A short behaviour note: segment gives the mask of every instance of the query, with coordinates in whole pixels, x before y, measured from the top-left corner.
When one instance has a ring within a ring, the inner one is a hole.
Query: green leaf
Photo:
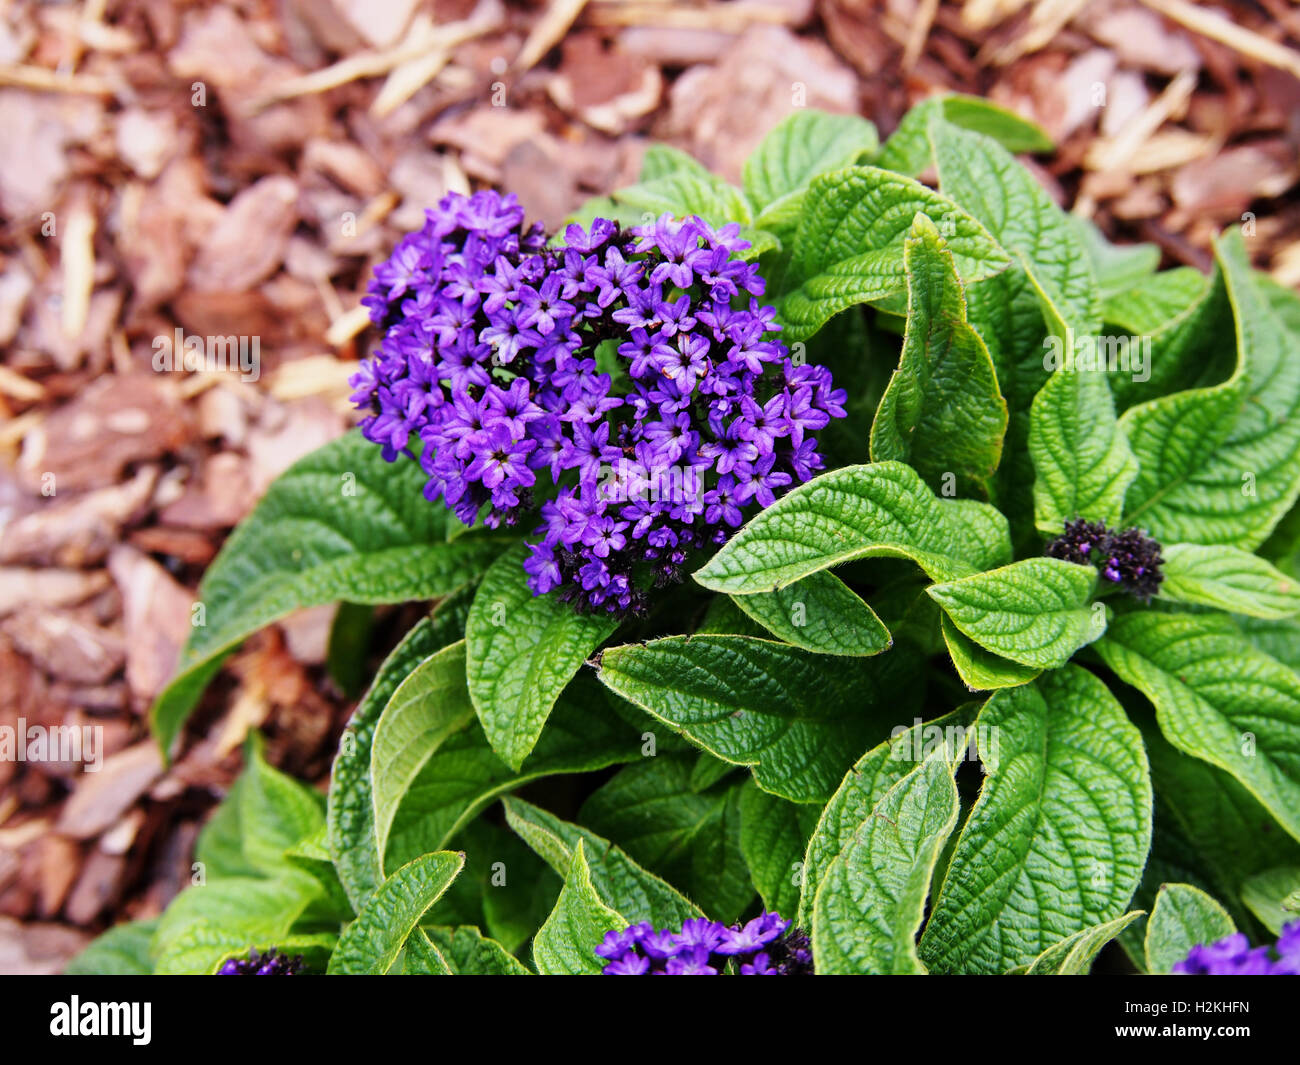
[[[1136,920],[1143,915],[1144,911],[1133,911],[1111,921],[1072,934],[1043,951],[1025,970],[1025,975],[1087,975],[1097,955],[1104,946],[1114,939]]]
[[[1236,928],[1228,914],[1216,900],[1197,888],[1186,884],[1165,884],[1160,889],[1146,930],[1145,951],[1148,971],[1154,974],[1169,974],[1176,963],[1185,959],[1193,946],[1210,944],[1235,932]]]
[[[122,923],[109,929],[94,940],[64,967],[63,974],[69,976],[87,976],[98,975],[109,976],[150,975],[154,971],[149,949],[157,924],[157,919]]]
[[[379,885],[358,916],[344,931],[329,964],[329,973],[342,975],[359,974],[382,975],[389,971],[421,917],[446,890],[463,868],[464,854],[442,851],[425,855],[399,868]]]
[[[212,972],[223,959],[252,947],[278,945],[322,892],[313,877],[290,870],[274,878],[233,877],[190,886],[173,900],[159,920],[150,948],[157,974],[202,973]]]
[[[371,758],[374,730],[385,706],[404,679],[424,659],[461,636],[469,600],[468,588],[444,600],[429,618],[422,619],[407,634],[379,668],[370,689],[357,708],[342,737],[332,771],[327,801],[328,843],[332,859],[355,912],[360,910],[383,876],[374,827]]]
[[[1107,323],[1114,324],[1138,336],[1150,335],[1168,328],[1176,320],[1192,313],[1195,307],[1208,293],[1210,284],[1205,275],[1193,267],[1181,267],[1139,277],[1123,276],[1120,283],[1104,289],[1103,317]]]
[[[911,726],[896,726],[889,739],[870,749],[855,763],[822,811],[808,843],[802,870],[802,890],[796,923],[807,929],[812,919],[815,892],[846,843],[869,817],[876,802],[936,751],[943,750],[951,761],[961,757],[970,749],[975,733],[969,727],[973,712],[970,705],[926,722],[917,721]]]
[[[734,603],[748,616],[761,624],[767,631],[790,644],[815,653],[859,657],[873,656],[889,648],[893,642],[888,630],[868,604],[829,571],[818,571],[775,591],[734,597]]]
[[[1044,675],[1032,684],[997,692],[987,701],[977,721],[987,777],[961,833],[920,945],[920,956],[937,972],[998,973],[1030,962],[1060,939],[1122,915],[1139,881],[1150,844],[1152,797],[1147,762],[1140,735],[1100,679],[1078,667],[1070,666]]]
[[[909,110],[894,133],[886,142],[875,162],[878,166],[911,176],[920,175],[931,163],[933,154],[928,136],[928,126],[934,114],[941,113],[948,122],[963,128],[986,134],[1014,153],[1049,152],[1055,147],[1051,138],[1040,126],[982,98],[962,95],[950,95],[923,101]]]
[[[736,920],[753,897],[754,889],[740,844],[741,828],[740,787],[736,784],[718,792],[700,795],[693,785],[692,772],[696,758],[689,752],[668,752],[627,766],[588,797],[581,810],[580,822],[621,846],[634,860],[680,887],[710,915],[728,924]]]
[[[1071,329],[1076,337],[1092,336],[1100,327],[1100,296],[1089,253],[1075,228],[1038,182],[1010,153],[991,138],[935,118],[929,126],[943,192],[985,226],[1000,246],[1017,258],[1039,296],[1051,332],[1064,339]],[[978,280],[962,271],[964,280]]]
[[[1236,547],[1175,544],[1162,548],[1164,579],[1159,588],[1159,596],[1173,601],[1216,608],[1243,615],[1277,621],[1300,613],[1300,581],[1281,572],[1263,559]]]
[[[539,808],[514,797],[502,800],[507,820],[511,828],[567,882],[579,844],[584,845],[590,881],[603,904],[626,916],[625,925],[648,920],[657,927],[679,927],[687,919],[703,916],[700,909],[665,881],[638,865],[620,848],[589,830],[562,820]]]
[[[1196,883],[1221,898],[1235,919],[1244,924],[1249,918],[1240,903],[1246,881],[1252,876],[1276,867],[1300,863],[1300,844],[1286,833],[1251,793],[1226,772],[1173,747],[1156,726],[1153,719],[1141,722],[1156,794],[1156,844],[1144,879],[1141,905],[1149,907],[1161,882],[1172,879]],[[1153,870],[1159,850],[1168,855],[1162,870]]]
[[[265,760],[262,739],[253,732],[245,746],[246,764],[238,793],[240,830],[245,858],[250,866],[260,872],[274,874],[286,865],[285,854],[298,843],[318,832],[324,825],[324,802],[319,794],[270,766]]]
[[[805,340],[836,314],[852,306],[891,295],[905,286],[904,241],[917,213],[924,213],[943,231],[961,277],[969,281],[990,276],[1005,268],[1009,259],[984,227],[950,200],[911,179],[874,167],[850,167],[815,177],[806,194],[786,280],[789,291],[779,307],[785,342]]]
[[[534,962],[541,975],[599,975],[605,964],[594,952],[608,931],[626,927],[629,923],[623,916],[603,903],[593,887],[584,849],[584,841],[579,840],[574,850],[563,888],[553,911],[539,930],[534,940]]]
[[[893,720],[916,690],[907,691],[907,674],[915,662],[900,649],[879,658],[830,660],[789,646],[741,636],[678,636],[607,649],[602,655],[599,676],[605,685],[722,760],[753,767],[755,782],[769,792],[797,802],[825,801],[857,754],[879,734],[882,719]]]
[[[858,116],[834,114],[806,109],[787,116],[766,135],[745,163],[743,188],[758,211],[757,226],[778,232],[797,226],[805,194],[812,179],[823,172],[854,163],[865,153],[874,152],[878,143],[876,129],[872,123]]]
[[[980,574],[930,586],[927,591],[962,633],[992,653],[1036,669],[1054,669],[1064,664],[1080,648],[1105,632],[1105,615],[1088,607],[1097,580],[1093,568],[1051,558],[1031,558]]]
[[[1280,934],[1284,925],[1300,920],[1300,866],[1294,865],[1271,869],[1248,878],[1242,886],[1242,899],[1259,920],[1275,935]]]
[[[1230,545],[1249,551],[1261,545],[1300,495],[1300,361],[1293,356],[1300,337],[1286,326],[1252,275],[1240,233],[1231,232],[1219,239],[1216,248],[1236,320],[1239,363],[1233,378],[1213,388],[1179,392],[1130,409],[1122,420],[1142,468],[1128,495],[1125,522],[1143,525],[1160,541]]]
[[[1161,258],[1161,250],[1157,245],[1148,243],[1117,245],[1110,242],[1096,225],[1088,219],[1071,214],[1069,220],[1079,234],[1091,260],[1105,306],[1109,308],[1111,300],[1132,291],[1135,286],[1143,285],[1155,277]],[[1194,274],[1204,283],[1204,278],[1193,270]],[[1117,320],[1106,316],[1107,321]]]
[[[918,215],[906,240],[904,253],[908,291],[907,327],[900,361],[882,398],[870,434],[872,461],[896,460],[909,462],[934,490],[987,493],[987,485],[999,463],[1008,416],[988,350],[967,320],[965,295],[951,254],[930,219]]]
[[[205,616],[190,634],[175,676],[151,709],[151,725],[162,749],[168,751],[189,713],[223,659],[254,631],[300,608],[344,600],[359,604],[391,603],[440,597],[483,571],[508,540],[499,534],[472,533],[448,542],[448,511],[425,500],[422,490],[426,477],[416,461],[383,462],[381,449],[355,431],[301,459],[275,481],[250,515],[237,527],[203,577],[198,598]]]
[[[1023,665],[992,653],[963,634],[953,623],[946,613],[940,613],[941,632],[954,666],[963,682],[970,691],[991,690],[1017,686],[1033,680],[1041,671],[1036,668]]]
[[[939,500],[910,467],[894,461],[842,468],[813,478],[757,514],[693,577],[706,588],[735,595],[773,591],[818,571],[867,556],[910,558],[934,579],[943,580],[966,576],[1010,559],[1010,548],[1005,520],[993,507],[969,501]]]
[[[372,606],[341,602],[331,624],[326,660],[326,669],[330,677],[349,698],[356,698],[365,687],[366,673],[366,655],[369,648],[374,618],[374,610]]]
[[[750,872],[753,884],[767,909],[788,916],[794,915],[798,906],[803,875],[803,857],[821,811],[816,805],[791,803],[762,790],[751,780],[742,788],[740,800],[740,845]]]
[[[1300,676],[1246,643],[1229,619],[1212,615],[1173,615],[1142,611],[1116,617],[1097,648],[1106,662],[1121,678],[1141,691],[1156,707],[1159,728],[1174,746],[1227,771],[1245,786],[1294,838],[1300,839]]]
[[[539,744],[517,772],[508,766],[492,751],[478,722],[473,720],[461,731],[448,735],[406,790],[390,828],[385,867],[396,865],[430,849],[445,848],[454,836],[493,799],[544,776],[592,771],[641,757],[641,729],[631,727],[606,705],[603,690],[589,677],[574,694],[562,697]]]
[[[1138,472],[1137,462],[1116,417],[1114,404],[1105,374],[1083,370],[1059,370],[1050,377],[1031,405],[1028,445],[1035,469],[1034,494],[1035,524],[1040,531],[1058,536],[1066,522],[1081,517],[1115,526],[1122,516],[1125,494]]]
[[[371,750],[371,774],[373,798],[376,854],[385,855],[392,824],[402,800],[414,780],[447,737],[463,729],[474,717],[465,680],[465,641],[460,641],[437,652],[419,664],[395,690],[376,725]]]
[[[1241,616],[1233,618],[1244,639],[1257,649],[1267,654],[1295,671],[1300,672],[1300,621],[1290,619],[1270,621]]]
[[[483,729],[495,753],[516,770],[535,746],[557,698],[589,655],[613,632],[619,622],[606,616],[577,614],[571,606],[552,595],[535,596],[527,586],[522,564],[528,552],[522,545],[502,555],[484,576],[469,615],[466,632],[469,693]]]
[[[454,928],[438,927],[425,929],[426,934],[454,975],[529,975],[528,969],[494,939],[484,937],[477,928],[461,926]]]
[[[960,805],[946,750],[939,749],[874,801],[870,813],[838,842],[840,849],[817,888],[813,904],[812,945],[819,974],[921,974],[926,971],[916,952],[915,938],[922,921],[932,876],[943,845],[957,822]],[[857,786],[851,775],[847,786]]]

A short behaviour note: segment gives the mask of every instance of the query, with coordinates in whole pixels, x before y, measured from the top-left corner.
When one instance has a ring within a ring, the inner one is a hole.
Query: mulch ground
[[[1169,264],[1206,265],[1215,231],[1251,217],[1253,259],[1289,286],[1300,284],[1300,10],[1281,0],[1201,6],[1181,0],[966,0],[747,0],[694,4],[671,0],[577,0],[504,5],[498,0],[250,0],[228,3],[116,0],[53,4],[14,0],[0,10],[0,726],[99,724],[107,757],[97,774],[73,764],[0,762],[0,972],[54,972],[95,932],[116,921],[155,914],[190,881],[191,846],[203,819],[234,779],[247,730],[262,729],[274,764],[324,787],[336,739],[353,706],[322,668],[332,609],[306,610],[249,640],[206,695],[176,763],[165,771],[145,728],[146,710],[173,670],[199,578],[229,532],[281,470],[350,425],[346,379],[374,339],[357,304],[372,266],[444,191],[493,184],[517,193],[531,216],[554,225],[587,197],[632,181],[647,142],[667,140],[732,179],[760,135],[797,105],[863,113],[887,134],[911,104],[943,88],[985,95],[1043,124],[1060,150],[1032,165],[1052,194],[1117,239],[1158,242]],[[154,354],[175,333],[259,338],[259,375],[155,371]],[[415,616],[410,607],[382,612],[373,650],[377,657]]]

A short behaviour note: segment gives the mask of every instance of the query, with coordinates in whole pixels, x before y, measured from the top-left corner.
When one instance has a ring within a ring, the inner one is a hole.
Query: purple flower
[[[1174,965],[1171,972],[1182,975],[1300,975],[1300,920],[1284,926],[1277,942],[1271,947],[1267,945],[1253,948],[1244,934],[1236,933],[1222,938],[1211,944],[1193,946],[1186,958]]]
[[[611,961],[602,971],[609,975],[719,975],[725,971],[745,975],[810,975],[814,970],[807,934],[791,927],[779,914],[766,912],[743,925],[728,926],[703,918],[686,919],[679,931],[656,929],[644,922],[621,930],[611,930],[595,948],[595,956]]]
[[[279,952],[275,947],[263,954],[254,949],[242,957],[231,958],[224,962],[216,975],[300,975],[305,973],[305,962],[301,955],[291,957]]]
[[[680,580],[692,553],[722,543],[752,512],[824,465],[810,434],[843,414],[843,399],[823,367],[793,364],[776,338],[775,311],[757,302],[765,286],[734,224],[716,230],[698,218],[670,219],[626,231],[609,219],[566,228],[562,244],[548,246],[539,226],[527,227],[516,199],[485,190],[470,197],[450,194],[428,212],[424,229],[401,240],[389,261],[378,266],[364,302],[385,338],[352,380],[363,433],[393,461],[418,439],[427,499],[441,499],[467,525],[481,517],[490,528],[531,520],[535,535],[523,568],[533,594],[555,593],[578,609],[621,615],[642,612],[652,587]],[[534,487],[541,503],[540,519],[534,518]]]
[[[765,912],[739,928],[729,929],[717,949],[721,953],[731,955],[747,954],[761,950],[779,938],[791,924],[775,913]]]

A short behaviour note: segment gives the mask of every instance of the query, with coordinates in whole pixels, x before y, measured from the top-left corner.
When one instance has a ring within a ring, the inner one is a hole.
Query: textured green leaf
[[[385,853],[394,817],[408,789],[447,737],[463,729],[475,717],[466,685],[465,668],[466,654],[464,641],[458,641],[422,661],[398,687],[389,700],[375,728],[371,751],[371,775],[374,811],[375,845],[380,856]]]
[[[1244,639],[1254,647],[1286,665],[1294,671],[1300,672],[1300,621],[1290,619],[1278,620],[1268,620],[1240,616],[1233,618]]]
[[[1174,746],[1227,771],[1249,790],[1294,838],[1300,839],[1300,676],[1246,643],[1230,620],[1216,615],[1169,615],[1142,611],[1116,617],[1097,648],[1108,665],[1125,681],[1142,691],[1156,707],[1159,728]]]
[[[1068,328],[1077,337],[1095,335],[1100,325],[1100,294],[1087,249],[1074,226],[1028,171],[992,138],[932,118],[929,128],[943,192],[981,222],[1004,250],[1017,257],[1043,302],[1043,312],[1053,333],[1064,338]],[[967,281],[977,278],[961,273]]]
[[[1067,217],[1080,236],[1090,258],[1104,304],[1108,308],[1112,300],[1155,278],[1161,259],[1161,250],[1157,245],[1148,243],[1116,245],[1110,242],[1093,222],[1080,216],[1071,214]]]
[[[1063,665],[1080,648],[1105,632],[1105,615],[1088,607],[1097,580],[1094,569],[1053,558],[1030,558],[994,570],[931,586],[926,592],[941,605],[953,624],[966,636],[992,653],[1033,668],[1052,669]]]
[[[893,720],[916,693],[906,678],[915,662],[900,649],[879,658],[830,660],[789,646],[741,636],[674,637],[606,649],[600,663],[600,680],[613,690],[724,761],[751,766],[759,787],[792,801],[813,802],[827,799],[856,755],[881,734],[883,720]]]
[[[1261,922],[1275,935],[1280,934],[1284,925],[1300,920],[1300,864],[1271,869],[1248,878],[1242,886],[1242,897],[1244,902]]]
[[[156,919],[142,921],[131,921],[113,927],[96,938],[64,967],[63,974],[70,976],[87,976],[98,975],[109,976],[150,975],[154,970],[149,948],[157,923]]]
[[[541,975],[599,975],[605,964],[594,952],[608,931],[626,927],[629,922],[620,914],[603,903],[593,887],[584,849],[584,842],[579,840],[574,850],[565,883],[554,909],[535,937],[533,948],[535,965]]]
[[[1236,928],[1228,914],[1216,900],[1197,888],[1186,884],[1166,884],[1160,888],[1146,930],[1145,949],[1148,972],[1155,974],[1169,974],[1174,965],[1183,960],[1194,946],[1210,944],[1235,932]]]
[[[835,565],[866,557],[897,557],[913,559],[933,579],[944,580],[965,576],[1009,560],[1010,548],[1005,519],[991,506],[964,500],[939,500],[910,467],[894,461],[842,468],[814,478],[758,513],[693,577],[707,588],[735,595],[768,592]]]
[[[627,917],[626,924],[648,921],[658,927],[679,927],[685,920],[703,915],[698,907],[665,881],[637,864],[620,848],[589,830],[562,820],[539,808],[514,797],[503,799],[507,821],[526,843],[567,881],[579,843],[584,845],[590,879],[601,902]]]
[[[766,908],[792,918],[798,906],[803,875],[803,860],[809,839],[822,811],[815,805],[792,803],[762,790],[751,779],[742,790],[740,800],[741,827],[740,844],[754,884]]]
[[[869,437],[872,461],[895,460],[909,462],[935,491],[956,486],[964,495],[974,491],[987,495],[987,484],[999,464],[1008,412],[987,347],[967,321],[965,295],[952,257],[934,224],[918,215],[904,244],[908,292],[907,326],[900,362],[881,400]]]
[[[371,750],[375,726],[393,693],[412,670],[432,653],[461,637],[469,601],[469,590],[465,588],[442,602],[429,619],[423,619],[411,629],[383,663],[343,734],[333,768],[327,802],[328,845],[335,867],[355,911],[359,911],[383,877],[374,828],[371,776]]]
[[[966,706],[930,721],[896,726],[888,740],[870,749],[854,764],[822,811],[808,843],[802,874],[802,890],[796,923],[807,928],[811,922],[815,892],[845,843],[869,817],[875,802],[921,764],[925,758],[942,749],[951,761],[965,756],[971,748],[975,733],[968,731],[973,715],[973,706]]]
[[[1286,618],[1300,613],[1300,581],[1279,571],[1262,558],[1235,547],[1176,544],[1163,547],[1164,579],[1159,590],[1160,596],[1174,601],[1216,608],[1239,614],[1270,620]]]
[[[911,176],[919,175],[931,164],[933,155],[928,135],[928,125],[934,113],[941,113],[945,119],[954,125],[989,135],[1013,153],[1050,152],[1054,146],[1052,139],[1041,127],[983,98],[955,94],[923,101],[909,110],[883,147],[875,162],[878,166]]]
[[[1074,226],[1026,170],[1009,153],[987,137],[931,117],[929,127],[942,191],[978,219],[1015,261],[1005,272],[967,287],[968,319],[988,347],[1010,415],[994,499],[1017,531],[1017,551],[1028,554],[1032,537],[1034,472],[1027,446],[1030,402],[1047,379],[1047,333],[1059,344],[1069,337],[1092,337],[1100,327],[1100,299],[1087,249]]]
[[[694,790],[692,771],[696,758],[688,752],[667,752],[628,766],[588,797],[580,812],[580,823],[621,846],[632,859],[678,886],[713,918],[728,923],[736,920],[755,894],[741,846],[740,787],[736,785],[705,795]]]
[[[150,947],[157,974],[210,973],[223,959],[252,947],[274,945],[287,936],[295,923],[322,892],[314,879],[303,873],[283,872],[276,879],[235,877],[190,886],[173,900],[159,920]]]
[[[454,975],[528,975],[528,969],[494,939],[484,937],[476,927],[461,927],[454,928],[438,927],[424,930]]]
[[[484,576],[470,612],[466,630],[470,697],[493,750],[515,770],[535,746],[557,698],[587,658],[617,627],[618,621],[605,616],[578,614],[554,595],[535,596],[527,586],[522,564],[528,552],[522,545],[502,555]]]
[[[1074,933],[1043,951],[1025,970],[1025,975],[1087,975],[1099,951],[1142,915],[1144,911],[1134,911],[1108,922]]]
[[[752,220],[749,206],[740,190],[701,167],[689,168],[683,166],[634,185],[617,190],[613,197],[622,204],[656,217],[666,213],[678,218],[696,214],[716,227],[732,222],[748,225]]]
[[[245,859],[252,868],[264,873],[275,873],[286,865],[285,853],[296,844],[320,830],[324,824],[324,804],[319,794],[270,766],[265,760],[261,738],[253,732],[245,746],[246,764],[238,792],[240,832]]]
[[[426,477],[416,461],[383,462],[380,448],[353,432],[301,459],[275,481],[250,515],[236,528],[204,575],[198,598],[204,609],[204,624],[193,628],[174,678],[152,707],[150,725],[166,752],[221,661],[251,633],[299,608],[344,600],[359,604],[389,603],[440,597],[483,571],[509,540],[500,534],[471,533],[448,542],[449,512],[428,502],[421,491]]]
[[[1300,336],[1289,330],[1253,278],[1240,234],[1234,231],[1219,239],[1216,250],[1235,316],[1239,362],[1235,376],[1219,386],[1176,393],[1132,408],[1121,419],[1142,467],[1127,496],[1126,522],[1147,527],[1160,541],[1231,545],[1250,551],[1262,543],[1300,495],[1300,360],[1294,355]]]
[[[1243,924],[1249,919],[1240,902],[1246,879],[1269,869],[1300,862],[1300,843],[1287,834],[1251,793],[1226,772],[1173,747],[1160,732],[1153,718],[1141,721],[1156,795],[1156,840],[1138,904],[1150,908],[1161,883],[1171,879],[1193,883],[1221,898],[1235,919]]]
[[[983,226],[945,197],[911,179],[879,168],[855,166],[817,176],[807,191],[786,279],[789,290],[779,307],[786,342],[806,339],[837,313],[852,306],[898,292],[905,286],[904,241],[917,213],[924,213],[943,231],[961,277],[970,280],[987,277],[1006,267],[1009,259]]]
[[[957,821],[960,805],[946,750],[939,749],[874,801],[869,815],[838,842],[840,848],[816,890],[813,907],[812,944],[819,974],[921,974],[926,971],[916,952],[915,938],[923,917],[932,875],[942,847]],[[847,786],[857,786],[851,775]]]
[[[1047,673],[1032,684],[997,692],[989,699],[976,722],[990,737],[984,785],[959,837],[919,948],[922,959],[937,972],[995,973],[1029,963],[1059,939],[1121,916],[1139,881],[1150,844],[1152,796],[1145,752],[1138,732],[1100,680],[1077,666]]]
[[[544,776],[592,771],[641,757],[641,730],[628,725],[606,705],[603,690],[588,677],[578,697],[562,696],[537,747],[518,771],[511,769],[492,751],[477,720],[446,738],[405,791],[390,832],[385,867],[389,868],[428,850],[445,848],[458,831],[495,798]]]
[[[893,644],[889,632],[872,609],[837,577],[828,571],[818,571],[775,591],[734,597],[735,605],[769,632],[790,644],[815,653],[859,657],[872,656],[889,648]]]
[[[1168,327],[1175,320],[1191,313],[1196,304],[1206,296],[1210,283],[1204,274],[1192,267],[1181,267],[1139,277],[1124,276],[1122,282],[1104,293],[1103,316],[1106,321],[1139,336],[1153,334]]]
[[[446,850],[425,855],[399,868],[379,885],[355,920],[344,931],[329,964],[329,974],[358,974],[381,975],[388,972],[423,915],[445,891],[464,866],[464,855]]]
[[[1065,522],[1081,517],[1114,525],[1121,519],[1126,491],[1137,474],[1137,462],[1119,425],[1105,374],[1081,370],[1059,370],[1050,377],[1032,404],[1028,444],[1035,470],[1034,494],[1036,526],[1045,533],[1059,534]]]
[[[744,164],[744,189],[758,212],[757,226],[780,233],[797,227],[805,194],[812,179],[820,173],[854,163],[864,154],[875,150],[878,143],[876,129],[872,123],[856,115],[842,115],[804,109],[787,116],[767,134]]]
[[[964,684],[972,691],[991,690],[1017,686],[1031,681],[1040,674],[1040,670],[999,656],[980,646],[960,631],[946,614],[941,614],[941,632],[954,666]]]

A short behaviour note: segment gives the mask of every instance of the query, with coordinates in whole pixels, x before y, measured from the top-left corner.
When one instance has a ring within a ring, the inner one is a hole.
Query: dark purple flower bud
[[[1137,527],[1112,532],[1103,522],[1089,522],[1083,519],[1076,519],[1066,523],[1062,534],[1049,542],[1045,550],[1046,556],[1096,568],[1104,580],[1118,586],[1141,601],[1148,601],[1156,594],[1163,579],[1161,545]]]

